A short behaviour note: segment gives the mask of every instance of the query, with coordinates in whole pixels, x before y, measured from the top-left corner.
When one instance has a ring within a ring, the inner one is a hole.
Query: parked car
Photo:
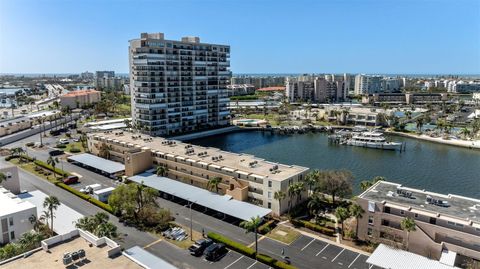
[[[68,185],[78,183],[78,179],[79,180],[78,176],[69,176],[63,180],[63,183]]]
[[[192,246],[191,245],[188,249],[191,255],[196,256],[201,256],[206,248],[210,246],[213,242],[211,239],[199,239],[201,240],[197,240]]]
[[[215,261],[219,260],[224,256],[227,254],[227,250],[224,244],[220,243],[214,243],[205,249],[205,258],[210,261]]]
[[[51,150],[50,152],[49,150],[49,155],[52,156],[56,156],[64,154],[64,151],[60,150]]]
[[[69,144],[69,143],[68,139],[63,138],[59,140],[59,143],[62,144]]]
[[[76,142],[80,142],[80,138],[73,138],[73,141]]]
[[[101,184],[94,184],[86,186],[84,188],[80,189],[80,192],[87,194],[91,194],[95,191],[101,189]]]

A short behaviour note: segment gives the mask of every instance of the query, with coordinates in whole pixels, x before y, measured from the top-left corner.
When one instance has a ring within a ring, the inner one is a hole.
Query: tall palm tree
[[[341,235],[343,239],[344,231],[344,221],[350,217],[350,213],[346,208],[342,207],[337,207],[337,209],[335,211],[335,215],[337,219],[337,222],[340,222],[341,226]]]
[[[60,202],[57,197],[53,196],[48,196],[50,197],[46,197],[43,203],[43,207],[47,209],[49,211],[51,220],[51,232],[53,235],[53,226],[54,210],[57,210],[60,205]]]
[[[401,229],[406,232],[407,236],[406,243],[406,248],[408,252],[409,238],[410,232],[415,231],[416,229],[416,224],[414,220],[414,219],[407,217],[403,219],[400,224],[401,225]]]
[[[416,118],[416,127],[417,131],[421,132],[420,133],[422,132],[422,128],[424,124],[424,120],[423,116],[419,116],[421,117]]]
[[[258,251],[258,238],[257,229],[260,225],[262,221],[262,219],[258,216],[256,217],[252,217],[251,220],[246,221],[242,221],[240,224],[240,227],[244,228],[246,231],[246,233],[250,232],[254,232],[255,234],[255,255],[257,255]]]
[[[113,224],[111,222],[107,222],[99,225],[95,230],[95,235],[97,235],[99,237],[107,237],[113,239],[114,239],[118,238],[117,227]]]
[[[465,138],[468,138],[469,137],[471,133],[469,129],[465,127],[461,129],[459,133]]]
[[[111,146],[107,145],[106,143],[102,143],[99,150],[99,156],[106,159],[110,159],[110,154]]]
[[[47,164],[51,165],[53,168],[54,177],[55,177],[56,179],[57,175],[55,171],[55,167],[58,162],[58,159],[57,158],[53,158],[51,155],[47,160]]]
[[[280,204],[282,200],[286,198],[286,193],[282,191],[276,191],[274,194],[274,199],[279,201]]]
[[[215,189],[215,192],[218,193],[219,187],[218,187],[222,180],[220,177],[214,177],[210,179],[207,184],[207,189],[211,190]]]
[[[356,221],[356,225],[355,236],[358,236],[358,225],[359,219],[363,217],[363,215],[361,214],[365,213],[365,212],[361,206],[355,203],[354,203],[350,205],[349,210],[350,216],[354,217]]]
[[[159,165],[158,167],[157,165],[156,172],[157,176],[161,176],[163,177],[167,175],[168,168],[165,166]]]
[[[305,184],[308,186],[309,190],[309,194],[311,193],[314,188],[317,184],[318,183],[319,175],[320,172],[318,170],[314,170],[310,172],[309,172],[306,176],[304,180]]]

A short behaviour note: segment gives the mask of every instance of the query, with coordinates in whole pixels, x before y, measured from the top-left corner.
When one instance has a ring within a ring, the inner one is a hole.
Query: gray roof
[[[176,269],[178,268],[160,258],[150,253],[142,248],[138,246],[135,246],[123,252],[123,255],[145,268],[153,268],[172,269]]]
[[[360,197],[369,200],[379,202],[385,201],[425,211],[429,211],[433,213],[438,213],[459,218],[461,219],[470,220],[479,223],[480,221],[480,200],[450,194],[446,195],[405,187],[399,184],[386,181],[381,181],[359,196]],[[443,207],[427,203],[426,202],[427,196],[444,201],[448,202],[448,207]],[[404,197],[397,194],[397,189],[407,191],[412,193],[411,198]]]
[[[147,186],[178,197],[219,212],[244,220],[249,220],[253,217],[263,217],[269,214],[271,210],[248,203],[236,200],[227,195],[220,195],[207,190],[164,177],[160,177],[150,172],[146,172],[129,178],[129,180],[139,183],[142,183]]]
[[[70,160],[81,163],[88,166],[92,167],[105,172],[109,174],[112,174],[126,170],[124,164],[112,161],[102,158],[96,156],[91,154],[85,153],[82,154],[74,155],[67,158]]]
[[[380,244],[373,253],[366,261],[369,264],[377,266],[382,268],[399,269],[409,269],[413,268],[432,269],[453,269],[458,267],[455,267],[440,263],[439,261],[434,260],[409,252],[403,250],[397,249],[392,248],[383,244]]]

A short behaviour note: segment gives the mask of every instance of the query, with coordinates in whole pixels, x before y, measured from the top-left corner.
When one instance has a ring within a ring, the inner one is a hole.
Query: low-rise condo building
[[[288,210],[289,206],[294,206],[307,197],[306,190],[301,196],[294,199],[289,199],[288,195],[285,199],[279,200],[274,199],[275,192],[280,191],[288,194],[288,185],[303,180],[309,168],[292,165],[287,165],[270,162],[252,155],[227,152],[215,148],[203,147],[157,137],[121,132],[107,132],[105,133],[94,133],[88,134],[88,147],[91,153],[117,161],[125,163],[125,175],[131,176],[141,173],[155,166],[161,166],[166,167],[166,176],[173,179],[202,188],[207,188],[208,181],[214,178],[222,179],[217,188],[219,193],[232,196],[235,200],[246,201],[271,209],[274,214],[280,214]]]
[[[36,206],[27,201],[23,201],[14,194],[2,187],[0,187],[0,245],[6,244],[10,242],[15,242],[20,238],[23,233],[33,230],[33,224],[30,220],[31,216],[37,217]]]
[[[443,255],[456,255],[455,260],[459,263],[469,258],[480,260],[480,200],[450,194],[446,195],[405,187],[395,183],[379,181],[359,196],[357,201],[365,211],[358,224],[358,235],[359,239],[383,243],[407,246],[409,251],[429,257],[439,259]],[[415,222],[417,228],[408,235],[401,227],[401,221],[407,217],[412,218]]]
[[[362,104],[379,104],[383,103],[396,104],[416,104],[437,103],[441,103],[448,100],[447,93],[376,93],[372,94],[367,94],[362,97]]]
[[[72,91],[68,93],[61,96],[60,97],[60,101],[61,105],[65,107],[76,108],[80,108],[83,106],[98,103],[101,99],[101,95],[99,91],[98,91],[90,89],[86,90],[82,90]]]

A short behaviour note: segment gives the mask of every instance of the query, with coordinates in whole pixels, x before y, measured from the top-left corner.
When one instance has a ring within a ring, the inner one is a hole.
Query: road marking
[[[361,255],[362,254],[358,254],[357,256],[351,263],[348,267],[349,269],[353,264]]]
[[[340,253],[338,253],[336,257],[334,259],[333,258],[331,262],[333,262],[337,257],[341,255],[341,252],[342,254],[345,249],[342,249]]]
[[[151,243],[144,246],[143,248],[145,249],[150,247],[164,240],[161,238]]]
[[[229,268],[231,266],[237,262],[245,256],[242,256],[236,260],[224,268],[225,269]]]
[[[266,236],[263,236],[261,237],[256,241],[259,242],[264,239],[265,239]],[[255,241],[253,242],[249,245],[247,246],[250,248],[254,246],[255,245]]]
[[[327,259],[326,256],[321,257],[326,260]]]
[[[254,262],[254,263],[247,268],[245,269],[249,269],[257,263],[257,261]]]
[[[344,264],[342,262],[338,262],[338,264],[342,266]]]
[[[317,256],[325,250],[329,245],[328,243],[323,249],[319,251],[316,255]]]
[[[302,251],[312,243],[315,241],[315,238],[311,240],[308,244],[304,246],[301,250]]]
[[[370,265],[369,269],[370,269],[374,266],[372,265],[374,264]]]

